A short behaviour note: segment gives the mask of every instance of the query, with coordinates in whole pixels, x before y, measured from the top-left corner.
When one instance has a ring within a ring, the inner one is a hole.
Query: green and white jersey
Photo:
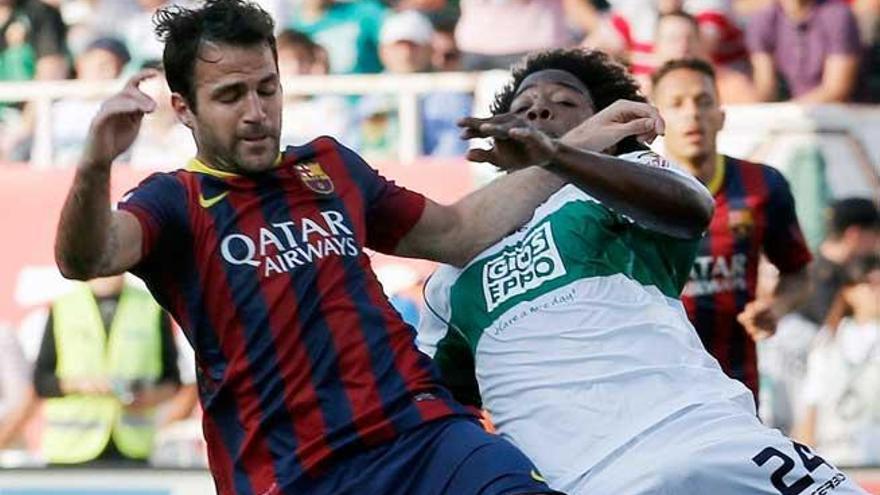
[[[426,284],[426,309],[418,335],[419,347],[434,358],[451,388],[464,400],[479,401],[490,412],[498,431],[526,452],[555,489],[569,490],[589,469],[647,429],[691,405],[740,397],[750,401],[750,394],[741,384],[725,376],[715,360],[705,351],[678,298],[692,265],[699,240],[678,240],[647,229],[614,212],[575,186],[567,185],[539,207],[527,224],[480,254],[462,269],[442,265]],[[645,163],[663,162],[655,154],[642,152],[621,157]]]

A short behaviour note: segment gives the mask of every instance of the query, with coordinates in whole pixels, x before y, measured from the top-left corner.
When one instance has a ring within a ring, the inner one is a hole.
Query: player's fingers
[[[503,113],[485,118],[471,117],[467,117],[460,119],[457,123],[458,127],[469,128],[478,128],[484,124],[489,124],[498,125],[514,121],[518,119],[514,114],[508,113]]]
[[[484,163],[490,163],[497,164],[497,156],[494,152],[494,150],[488,150],[475,148],[468,151],[466,157],[469,161],[473,162]]]
[[[103,116],[107,117],[125,114],[141,114],[149,112],[153,110],[154,106],[151,107],[148,102],[131,97],[126,96],[124,97],[118,97],[107,101],[102,110]]]
[[[510,138],[523,144],[536,147],[549,148],[551,144],[550,140],[546,135],[535,129],[529,128],[518,127],[509,130],[508,135]]]
[[[655,123],[652,118],[640,118],[623,123],[617,125],[619,130],[624,136],[629,136],[633,135],[638,136],[649,136],[654,133]]]
[[[612,119],[623,122],[645,118],[656,119],[662,120],[658,110],[650,104],[642,102],[638,102],[627,100],[618,100],[608,107],[608,116]]]
[[[152,98],[146,94],[139,90],[136,91],[130,95],[130,96],[144,113],[151,113],[156,109],[157,105],[156,101]]]
[[[160,75],[159,71],[155,69],[145,69],[140,71],[131,77],[127,82],[123,90],[123,91],[127,91],[131,89],[137,90],[140,83],[147,79]]]

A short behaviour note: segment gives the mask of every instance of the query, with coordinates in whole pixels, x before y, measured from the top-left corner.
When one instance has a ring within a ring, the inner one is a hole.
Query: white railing
[[[861,194],[880,190],[880,145],[880,105],[828,105],[806,106],[787,103],[737,106],[727,109],[727,125],[719,137],[719,150],[738,156],[764,160],[774,165],[781,161],[774,149],[788,149],[794,140],[806,137],[827,148],[826,154],[832,162],[850,162],[834,166],[839,171],[843,168],[855,170],[853,174],[833,174],[832,182],[840,183],[844,191],[854,185],[848,180],[860,176]],[[502,71],[478,73],[444,73],[401,75],[364,75],[304,76],[284,81],[285,96],[320,95],[391,95],[396,98],[400,128],[398,159],[404,163],[410,163],[420,155],[422,130],[418,96],[433,92],[461,92],[475,94],[474,112],[485,115],[493,94],[507,80],[508,74]],[[66,98],[100,98],[109,96],[121,88],[125,81],[118,80],[104,83],[68,81],[0,83],[0,102],[30,102],[35,116],[35,122],[31,161],[35,166],[51,165],[53,153],[51,110],[53,101]]]
[[[476,73],[452,72],[448,73],[400,75],[363,75],[303,76],[285,81],[283,85],[285,96],[324,95],[355,95],[392,94],[396,99],[401,132],[398,151],[400,160],[407,163],[418,157],[422,148],[421,137],[421,123],[418,100],[420,95],[438,91],[474,93],[480,85],[480,80],[487,78],[498,80],[498,73]],[[36,165],[47,164],[52,160],[51,106],[54,101],[65,98],[96,99],[108,97],[123,88],[124,80],[97,83],[71,80],[67,81],[44,81],[0,83],[0,103],[16,103],[27,102],[32,105],[35,116],[34,137],[30,162]]]

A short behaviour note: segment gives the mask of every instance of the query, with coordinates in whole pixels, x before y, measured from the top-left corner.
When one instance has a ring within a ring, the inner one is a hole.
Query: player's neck
[[[713,152],[705,157],[688,158],[672,156],[675,161],[687,169],[693,175],[699,179],[705,184],[709,184],[715,176],[717,167],[717,155]]]

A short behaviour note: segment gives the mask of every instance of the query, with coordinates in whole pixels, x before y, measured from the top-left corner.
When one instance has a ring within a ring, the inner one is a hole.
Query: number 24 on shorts
[[[771,474],[770,479],[773,485],[781,495],[799,495],[815,483],[814,478],[808,474],[800,478],[790,485],[786,484],[783,478],[796,467],[795,459],[774,447],[767,447],[752,458],[753,462],[760,467],[765,465],[770,459],[775,457],[781,459],[783,464]],[[821,457],[812,453],[808,447],[796,442],[792,442],[794,449],[805,469],[811,473],[823,464],[836,471],[836,470]],[[846,479],[844,473],[837,472],[835,476],[812,493],[816,495],[821,495],[840,484]]]

